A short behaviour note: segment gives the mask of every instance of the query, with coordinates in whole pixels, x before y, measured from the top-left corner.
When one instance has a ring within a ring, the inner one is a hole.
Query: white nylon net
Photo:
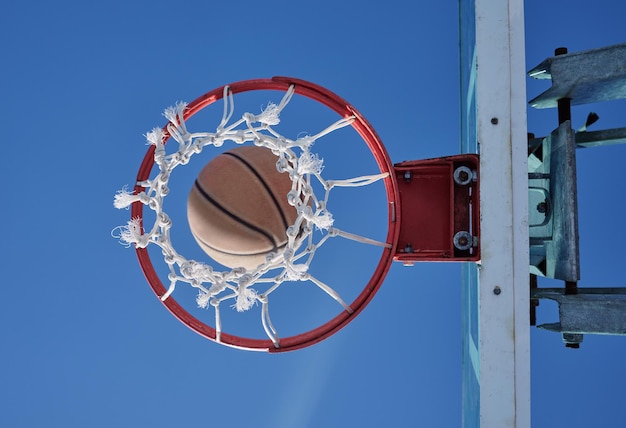
[[[316,140],[336,130],[350,125],[355,117],[341,119],[315,135],[306,135],[294,140],[279,134],[272,127],[280,122],[280,114],[290,101],[294,89],[292,85],[278,105],[271,103],[259,114],[245,113],[237,120],[231,122],[234,111],[234,97],[228,86],[224,88],[224,107],[222,119],[215,132],[190,132],[183,117],[187,104],[182,102],[166,109],[163,115],[168,119],[167,129],[171,137],[179,145],[173,153],[166,154],[165,134],[162,128],[155,128],[146,135],[148,144],[155,145],[154,162],[160,170],[154,178],[136,184],[146,189],[137,194],[130,193],[126,186],[115,195],[114,206],[121,209],[139,201],[155,213],[155,222],[150,228],[145,223],[147,219],[133,218],[125,225],[114,229],[113,235],[128,247],[146,248],[150,244],[159,246],[169,270],[169,287],[160,300],[167,300],[180,282],[197,289],[196,304],[202,308],[214,307],[216,340],[220,341],[222,326],[220,312],[223,303],[228,303],[239,312],[248,310],[257,303],[261,305],[262,323],[267,336],[278,346],[278,333],[272,324],[269,314],[269,297],[286,281],[310,281],[330,296],[351,314],[352,310],[335,290],[309,273],[309,267],[318,249],[331,238],[341,237],[367,244],[390,248],[390,244],[374,240],[333,227],[333,215],[326,209],[332,188],[365,186],[387,177],[388,173],[363,176],[340,180],[327,180],[322,177],[323,161],[310,150]],[[207,146],[221,147],[226,141],[238,144],[250,143],[271,150],[277,157],[276,167],[279,172],[288,174],[292,181],[291,191],[285,197],[298,213],[296,220],[287,230],[288,241],[283,252],[269,254],[264,263],[254,269],[236,268],[229,271],[218,271],[208,264],[187,259],[176,251],[170,239],[172,222],[163,208],[171,174],[176,167],[187,164],[192,156],[199,153]],[[324,190],[324,194],[318,197],[313,190],[312,180],[317,180]]]

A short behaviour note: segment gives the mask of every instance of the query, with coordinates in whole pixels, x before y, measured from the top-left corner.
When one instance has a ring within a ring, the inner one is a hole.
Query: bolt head
[[[547,204],[545,201],[539,203],[536,208],[537,212],[544,214],[547,212]]]

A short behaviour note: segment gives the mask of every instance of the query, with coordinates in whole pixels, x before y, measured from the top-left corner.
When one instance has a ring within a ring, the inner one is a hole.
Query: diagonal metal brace
[[[550,57],[528,72],[529,76],[538,79],[552,79],[552,87],[529,102],[533,108],[543,108],[556,107],[559,99],[570,99],[572,105],[586,104],[626,98],[626,43],[612,46]]]
[[[537,327],[558,332],[572,334],[626,335],[626,288],[578,288],[577,294],[567,294],[563,288],[538,288],[531,291],[531,299],[549,299],[559,302],[559,323],[544,324]]]

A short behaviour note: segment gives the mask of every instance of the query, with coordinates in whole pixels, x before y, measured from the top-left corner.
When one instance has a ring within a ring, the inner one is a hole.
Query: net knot
[[[149,244],[149,240],[147,235],[143,235],[141,223],[141,220],[138,216],[128,221],[126,225],[115,228],[112,235],[118,239],[122,245],[129,247],[134,244],[139,248],[144,248]]]
[[[298,165],[297,170],[299,175],[314,174],[321,174],[323,167],[323,159],[320,159],[318,155],[308,151],[304,151],[298,160]]]
[[[206,309],[210,303],[211,295],[201,290],[196,298],[196,302],[198,307],[201,308]]]
[[[181,101],[177,101],[174,106],[170,106],[166,108],[163,114],[169,122],[174,125],[178,125],[184,121],[183,116],[184,111],[187,107],[188,103]]]
[[[235,309],[239,312],[247,311],[249,309],[254,305],[257,300],[257,292],[253,289],[245,287],[239,287],[237,292],[237,296],[236,301],[234,305]]]
[[[162,128],[153,128],[152,130],[148,132],[145,136],[147,141],[146,140],[146,144],[151,145],[157,146],[158,147],[163,145],[164,137],[164,132]]]
[[[331,213],[325,210],[317,210],[315,213],[310,206],[306,205],[306,206],[300,208],[299,211],[308,222],[313,223],[318,230],[326,230],[332,227],[334,219]]]
[[[212,285],[208,291],[208,295],[215,296],[223,291],[227,288],[227,286],[226,282],[221,281],[217,281]]]
[[[206,281],[211,279],[211,275],[213,270],[211,266],[192,260],[182,263],[180,270],[184,278],[192,280]]]
[[[280,110],[279,106],[271,102],[270,102],[265,110],[261,111],[263,112],[256,117],[256,121],[271,126],[280,124],[280,117],[279,119]]]
[[[315,225],[318,230],[327,230],[332,227],[334,223],[334,219],[331,213],[327,211],[322,211],[320,215],[319,211],[312,219],[312,221]]]
[[[140,200],[140,195],[136,195],[132,193],[128,190],[128,186],[125,185],[122,189],[117,191],[116,195],[114,197],[114,207],[120,209],[124,209],[124,208],[128,209],[131,204],[136,201]]]
[[[301,281],[305,280],[308,276],[307,272],[309,267],[305,264],[301,264],[285,263],[285,279],[289,281]]]

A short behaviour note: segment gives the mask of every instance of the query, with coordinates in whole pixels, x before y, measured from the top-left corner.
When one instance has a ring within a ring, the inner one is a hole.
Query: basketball
[[[269,149],[253,146],[241,146],[223,153],[211,160],[200,172],[189,194],[187,212],[190,229],[196,241],[205,253],[220,264],[230,268],[241,267],[252,269],[263,263],[270,252],[281,253],[287,242],[286,229],[293,224],[297,216],[297,210],[287,202],[287,195],[293,186],[288,173],[279,173],[276,167],[277,157]]]

